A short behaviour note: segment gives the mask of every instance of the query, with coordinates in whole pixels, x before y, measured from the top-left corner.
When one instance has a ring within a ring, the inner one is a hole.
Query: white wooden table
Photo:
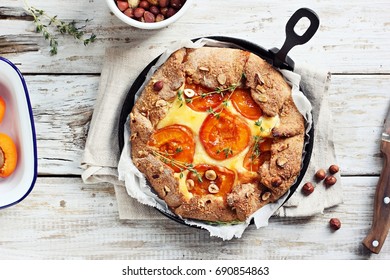
[[[251,0],[242,1],[198,0],[182,19],[167,28],[156,31],[139,30],[128,27],[111,14],[104,0],[60,0],[54,1],[30,0],[30,4],[62,19],[75,20],[94,19],[87,25],[87,31],[94,30],[98,40],[87,48],[69,38],[60,38],[59,53],[50,57],[48,43],[35,33],[32,18],[25,13],[22,0],[2,0],[0,6],[0,54],[15,63],[23,73],[28,84],[37,133],[39,164],[39,175],[33,192],[18,205],[0,211],[0,259],[390,259],[390,236],[379,255],[372,255],[361,244],[371,225],[374,192],[382,164],[379,146],[381,127],[390,102],[390,1],[377,0],[335,1],[273,1]],[[272,218],[268,227],[257,230],[251,226],[240,239],[225,242],[211,236],[205,231],[180,225],[168,219],[132,221],[119,221],[117,204],[113,187],[109,185],[84,185],[80,177],[80,163],[97,93],[103,57],[106,48],[121,46],[138,49],[145,58],[145,65],[173,41],[179,38],[193,38],[210,35],[223,35],[247,39],[268,48],[281,46],[284,40],[284,26],[290,16],[300,7],[309,7],[317,12],[321,21],[320,29],[310,42],[291,51],[290,55],[298,63],[310,63],[330,71],[333,76],[330,90],[336,151],[342,172],[344,189],[344,204],[311,218],[289,219]],[[328,222],[331,217],[338,217],[342,222],[342,228],[336,232],[329,231]]]

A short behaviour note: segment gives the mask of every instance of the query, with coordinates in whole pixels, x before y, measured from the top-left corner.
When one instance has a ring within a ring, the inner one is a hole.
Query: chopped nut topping
[[[268,200],[270,198],[271,194],[270,192],[266,192],[262,194],[261,199],[264,201]]]
[[[260,94],[259,96],[258,94],[257,100],[260,102],[264,103],[268,101],[268,99],[266,95],[262,94]]]
[[[278,158],[276,162],[276,164],[280,167],[284,167],[287,162],[287,159],[283,158]]]
[[[215,180],[217,177],[217,175],[215,171],[211,169],[209,171],[208,169],[205,173],[205,175],[206,179],[207,179],[211,181]]]
[[[217,76],[217,80],[219,84],[223,85],[225,84],[227,79],[225,74],[222,73]]]
[[[264,87],[259,85],[256,86],[256,91],[260,92],[261,93],[265,93],[266,91]]]
[[[211,70],[209,68],[204,66],[200,66],[199,69],[199,70],[203,71],[208,72]]]
[[[271,183],[272,186],[274,187],[278,187],[283,183],[281,179],[282,178],[277,177],[276,178],[272,178]]]
[[[263,78],[262,77],[260,73],[255,73],[255,82],[256,82],[260,85],[264,85],[264,83],[265,83]]]
[[[189,178],[186,182],[186,185],[188,190],[192,190],[194,188],[195,184],[194,180],[190,179]]]
[[[215,184],[210,184],[208,188],[208,191],[213,194],[215,194],[219,192],[219,187]]]
[[[169,187],[165,186],[164,185],[164,190],[167,194],[168,193],[171,191]]]
[[[167,102],[166,101],[161,99],[162,100],[158,100],[155,104],[156,107],[163,107],[167,105]]]
[[[138,134],[137,133],[133,133],[130,138],[131,140],[135,140],[137,138]],[[1,162],[1,153],[0,155],[0,164]]]
[[[277,151],[280,152],[285,150],[290,146],[287,144],[282,144],[282,145],[278,147]]]

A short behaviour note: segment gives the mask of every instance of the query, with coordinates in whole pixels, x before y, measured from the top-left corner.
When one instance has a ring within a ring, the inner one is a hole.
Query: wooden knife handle
[[[381,150],[384,156],[384,164],[379,180],[376,190],[374,201],[374,209],[373,222],[370,231],[367,236],[363,241],[363,244],[372,252],[378,254],[380,251],[385,241],[387,235],[390,228],[390,142],[382,141]]]

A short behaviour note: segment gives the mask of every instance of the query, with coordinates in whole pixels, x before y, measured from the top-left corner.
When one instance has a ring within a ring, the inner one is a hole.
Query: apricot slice
[[[249,89],[236,88],[231,97],[231,101],[236,110],[242,115],[247,118],[252,120],[256,120],[260,118],[262,115],[262,111],[258,105],[253,99],[250,93]]]
[[[268,138],[266,138],[263,142],[257,141],[254,143],[246,155],[244,159],[244,166],[247,170],[257,172],[261,166],[265,161],[269,161],[271,156],[270,150],[271,150],[272,139]]]
[[[4,99],[0,96],[0,123],[1,123],[4,117],[6,109],[6,104]]]
[[[4,133],[0,133],[0,177],[4,178],[10,176],[14,171],[16,167],[18,158],[16,145],[15,144],[11,137]]]
[[[187,98],[184,94],[183,98],[186,98],[186,103],[188,107],[195,111],[201,112],[205,112],[211,108],[214,109],[220,105],[224,99],[224,97],[222,94],[214,92],[214,90],[194,84],[187,84],[184,88],[194,90],[195,94],[196,95],[191,98]]]
[[[195,151],[195,145],[194,136],[192,130],[188,127],[183,125],[179,125],[175,124],[170,126],[164,127],[156,131],[152,135],[147,145],[157,148],[156,155],[161,160],[169,166],[176,172],[180,172],[185,169],[186,165],[192,163]]]
[[[200,140],[208,155],[214,159],[223,160],[230,158],[238,154],[246,148],[250,141],[251,133],[250,129],[244,121],[226,110],[222,110],[219,114],[211,114],[207,116],[201,126],[199,134]]]
[[[189,172],[186,179],[191,180],[195,184],[187,184],[188,190],[195,195],[204,196],[202,195],[212,194],[219,197],[224,197],[231,192],[234,184],[235,178],[235,173],[231,170],[221,166],[212,165],[204,164],[199,164],[194,167],[195,172]],[[212,180],[207,179],[206,173],[214,170],[215,178],[216,179]],[[198,179],[201,178],[201,181]]]

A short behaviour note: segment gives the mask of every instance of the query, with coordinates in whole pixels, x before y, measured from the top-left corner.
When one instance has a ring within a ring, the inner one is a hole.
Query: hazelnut
[[[322,169],[318,170],[315,174],[315,178],[319,180],[321,180],[325,179],[326,175],[326,173],[324,169]]]
[[[313,193],[314,189],[314,187],[312,183],[310,182],[308,182],[304,184],[302,188],[302,192],[306,195],[308,196],[309,195],[312,193]]]
[[[195,96],[195,91],[191,89],[184,89],[184,93],[186,97],[191,98]]]
[[[210,193],[215,194],[219,192],[219,187],[215,184],[213,183],[209,185],[208,190]]]
[[[206,180],[207,179],[211,181],[214,181],[217,177],[217,175],[215,171],[211,169],[209,171],[208,169],[205,173]]]
[[[335,173],[339,172],[339,167],[336,165],[331,165],[329,168],[329,172],[332,174],[337,174]]]
[[[153,85],[153,89],[156,91],[160,91],[163,87],[164,83],[163,85],[163,81],[156,81]]]
[[[324,181],[326,186],[330,186],[334,185],[337,181],[337,180],[334,176],[330,175],[331,176],[327,176],[325,179],[325,181]]]
[[[341,223],[339,219],[337,218],[333,218],[331,219],[330,219],[329,223],[331,228],[334,230],[336,230],[340,229],[341,225]]]

